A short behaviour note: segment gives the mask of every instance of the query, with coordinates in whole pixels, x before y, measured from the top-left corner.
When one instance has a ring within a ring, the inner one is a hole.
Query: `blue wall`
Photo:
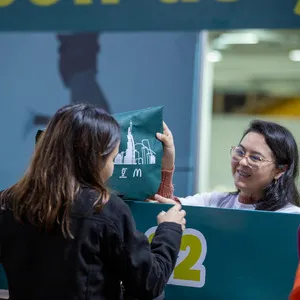
[[[189,157],[191,153],[190,142],[192,99],[196,33],[128,33],[102,34],[100,38],[101,48],[101,53],[99,57],[99,73],[98,78],[114,113],[160,105],[165,105],[165,118],[175,137],[177,156],[175,182],[177,195],[184,195],[188,193],[188,175],[191,171],[189,163]],[[1,160],[0,177],[0,187],[4,188],[12,184],[21,176],[27,165],[34,146],[35,129],[31,124],[30,112],[36,112],[51,114],[62,105],[69,103],[69,91],[63,87],[57,68],[57,42],[54,33],[34,33],[30,34],[8,33],[1,33],[0,38],[0,127],[1,141],[0,156]]]

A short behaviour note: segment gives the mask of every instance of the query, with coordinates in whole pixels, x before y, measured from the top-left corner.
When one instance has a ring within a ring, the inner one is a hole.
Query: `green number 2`
[[[180,251],[174,271],[169,281],[169,284],[194,287],[200,288],[204,286],[205,282],[206,271],[205,267],[203,263],[205,259],[207,251],[207,245],[206,240],[202,233],[197,230],[188,228],[184,231],[180,248]],[[145,233],[148,237],[149,242],[151,243],[155,233],[156,227],[152,227]]]

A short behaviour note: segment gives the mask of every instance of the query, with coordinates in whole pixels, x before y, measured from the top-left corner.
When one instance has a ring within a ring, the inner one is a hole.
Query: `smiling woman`
[[[165,151],[163,161],[163,179],[155,200],[161,203],[173,203],[177,201],[184,205],[199,206],[205,206],[236,209],[260,210],[293,213],[300,213],[299,202],[299,194],[296,186],[295,181],[298,176],[298,149],[294,138],[290,131],[276,123],[259,120],[255,120],[251,122],[249,127],[244,133],[238,146],[231,147],[231,166],[233,178],[237,191],[230,193],[218,193],[218,192],[198,194],[182,198],[173,197],[173,190],[172,179],[173,171],[168,166],[175,161],[175,148],[171,132],[167,129],[162,136],[158,136],[165,145]]]

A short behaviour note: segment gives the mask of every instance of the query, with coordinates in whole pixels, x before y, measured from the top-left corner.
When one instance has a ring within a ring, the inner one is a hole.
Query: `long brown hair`
[[[73,237],[70,228],[70,216],[72,205],[82,185],[87,186],[99,192],[99,197],[94,201],[94,206],[101,207],[102,198],[108,196],[108,191],[100,175],[101,170],[105,165],[107,158],[114,150],[120,139],[120,127],[114,118],[102,110],[93,106],[82,104],[64,106],[58,110],[39,139],[30,164],[23,177],[14,185],[3,192],[0,199],[2,206],[6,201],[10,201],[15,218],[20,221],[26,220],[35,226],[47,231],[51,230],[56,223],[61,224],[61,228],[65,237]]]

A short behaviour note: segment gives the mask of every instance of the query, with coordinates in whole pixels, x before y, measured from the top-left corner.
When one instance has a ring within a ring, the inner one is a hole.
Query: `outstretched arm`
[[[159,195],[172,201],[167,202],[173,204],[180,201],[174,196],[174,188],[172,180],[173,180],[174,169],[175,161],[175,148],[174,141],[172,133],[164,121],[163,124],[163,133],[157,133],[156,135],[159,140],[163,143],[163,148],[164,152],[162,160],[162,176],[161,183],[158,190],[156,195],[151,200],[158,200]]]
[[[163,144],[163,152],[164,150],[162,161],[162,170],[169,171],[169,172],[173,170],[174,169],[175,161],[175,148],[174,141],[172,133],[164,121],[163,124],[163,133],[157,133],[156,136]]]

